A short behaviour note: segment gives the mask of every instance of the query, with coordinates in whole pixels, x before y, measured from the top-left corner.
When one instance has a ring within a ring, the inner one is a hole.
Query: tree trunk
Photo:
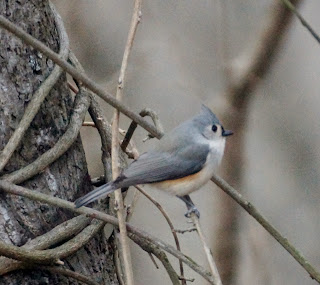
[[[0,151],[3,149],[20,122],[25,109],[33,94],[50,73],[54,66],[53,62],[39,52],[21,41],[5,30],[0,30],[0,65],[1,69],[0,78]],[[53,146],[64,133],[68,126],[73,106],[73,100],[68,88],[65,74],[63,74],[42,104],[40,110],[32,122],[22,141],[0,175],[10,173],[29,164]],[[5,194],[0,192],[0,239],[8,243],[18,246],[24,245],[27,241],[43,234],[64,221],[72,218],[73,214],[67,211],[20,197]],[[91,185],[87,170],[86,160],[81,141],[80,136],[69,150],[41,173],[22,184],[30,189],[72,201],[76,198],[90,191]],[[36,0],[31,1],[25,0],[0,1],[0,13],[55,51],[59,51],[59,39],[54,20],[48,1]],[[103,237],[103,233],[99,234],[74,255],[64,260],[65,267],[88,276],[93,280],[105,284],[118,284],[113,263],[113,249]],[[76,281],[63,276],[40,270],[19,270],[0,277],[0,284],[81,284]]]

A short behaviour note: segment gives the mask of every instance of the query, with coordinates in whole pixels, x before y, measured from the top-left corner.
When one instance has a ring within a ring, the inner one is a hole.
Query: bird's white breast
[[[206,163],[210,163],[214,164],[219,165],[223,156],[224,151],[225,147],[225,142],[226,142],[225,138],[220,138],[216,140],[210,140],[209,143],[210,153],[208,156]]]

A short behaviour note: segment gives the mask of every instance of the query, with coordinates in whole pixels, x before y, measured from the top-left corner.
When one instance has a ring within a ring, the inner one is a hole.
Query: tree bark
[[[53,62],[34,49],[4,30],[0,30],[0,138],[0,151],[3,149],[20,122],[25,109],[33,94],[50,73],[54,66]],[[73,106],[73,100],[68,88],[65,74],[63,74],[43,103],[38,113],[32,122],[22,141],[0,175],[7,174],[29,164],[53,146],[64,133],[68,126]],[[0,238],[4,241],[13,245],[22,246],[29,240],[45,233],[60,223],[73,217],[70,212],[23,198],[4,194],[0,192]],[[27,188],[72,201],[76,198],[91,190],[90,178],[88,174],[85,156],[80,137],[76,141],[67,152],[38,175],[23,183]],[[54,20],[48,1],[36,0],[31,1],[25,0],[0,1],[0,13],[36,38],[44,43],[57,53],[59,49],[59,39]],[[104,239],[101,232],[76,254],[64,260],[66,268],[82,273],[103,284],[118,284],[113,263],[113,247]],[[20,270],[0,277],[0,284],[81,284],[76,281],[63,276],[40,270]]]

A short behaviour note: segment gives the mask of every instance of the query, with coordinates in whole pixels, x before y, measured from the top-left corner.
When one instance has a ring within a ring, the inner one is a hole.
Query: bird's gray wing
[[[207,145],[202,144],[198,145],[189,145],[178,151],[170,152],[151,151],[143,154],[135,161],[116,179],[115,183],[118,188],[127,187],[132,185],[152,183],[181,178],[198,172],[201,170],[206,161],[209,152],[209,148]]]

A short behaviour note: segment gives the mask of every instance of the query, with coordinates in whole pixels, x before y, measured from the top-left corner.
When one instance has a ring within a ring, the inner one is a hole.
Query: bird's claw
[[[198,209],[194,206],[190,208],[189,208],[185,215],[185,217],[190,218],[191,218],[192,213],[193,213],[197,216],[198,220],[200,217],[200,213]]]

